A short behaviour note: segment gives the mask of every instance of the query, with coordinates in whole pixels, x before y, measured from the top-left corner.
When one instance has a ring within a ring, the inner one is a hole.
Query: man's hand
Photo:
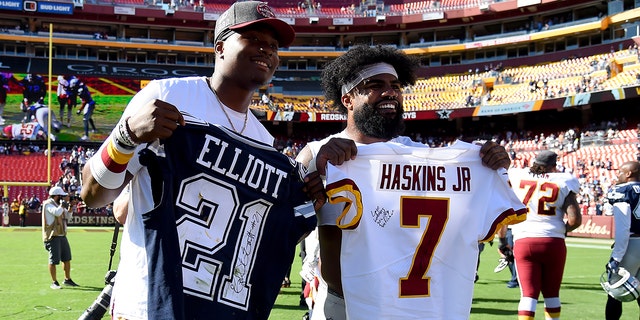
[[[328,162],[334,165],[339,165],[349,160],[355,159],[357,152],[357,148],[353,140],[341,138],[331,138],[328,142],[321,147],[315,159],[316,168],[321,175],[326,175],[326,166]]]
[[[168,138],[179,125],[185,126],[185,122],[183,116],[175,106],[169,103],[156,99],[139,108],[127,121],[128,126],[132,140],[137,143],[151,142],[157,139],[161,139]]]
[[[480,149],[480,156],[484,165],[494,170],[501,168],[508,169],[511,164],[511,160],[509,156],[504,147],[501,146],[495,142],[491,141],[487,141]]]
[[[307,195],[314,203],[314,209],[317,210],[323,206],[326,201],[326,194],[325,190],[324,185],[319,172],[315,171],[307,175],[304,179],[305,184],[303,190]]]
[[[506,238],[499,238],[500,245],[499,246],[498,250],[499,252],[508,262],[513,263],[514,261],[514,257],[512,248],[508,245]]]
[[[64,200],[61,200],[60,205],[60,206],[66,210],[68,210],[70,206],[70,203]]]
[[[610,258],[610,259],[606,266],[606,269],[608,276],[609,281],[611,279],[613,275],[617,274],[619,270],[619,262],[612,258]]]

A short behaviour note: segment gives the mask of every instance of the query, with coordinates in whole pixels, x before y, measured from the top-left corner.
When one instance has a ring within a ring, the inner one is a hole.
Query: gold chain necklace
[[[244,116],[244,121],[242,129],[239,131],[236,129],[229,116],[225,109],[224,105],[221,101],[215,89],[211,86],[209,78],[207,82],[215,97],[218,102],[221,109],[225,115],[230,125],[232,130],[240,134],[243,134],[247,126],[248,118],[248,111],[244,113],[245,117]]]

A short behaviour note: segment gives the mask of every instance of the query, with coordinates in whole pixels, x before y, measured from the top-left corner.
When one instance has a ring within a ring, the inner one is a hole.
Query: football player
[[[403,92],[402,88],[415,83],[418,64],[405,54],[392,48],[382,47],[356,46],[326,66],[322,78],[323,89],[327,100],[333,101],[335,107],[347,115],[346,129],[323,140],[309,143],[298,156],[297,160],[308,166],[316,174],[324,174],[324,168],[317,163],[330,154],[330,164],[339,165],[348,160],[354,160],[358,151],[356,146],[392,141],[406,146],[427,149],[426,145],[401,135],[404,129],[402,114]],[[343,231],[337,227],[335,219],[326,219],[318,212],[319,222],[318,233],[320,248],[321,279],[311,319],[346,319],[341,266],[341,249],[343,238]],[[508,168],[511,162],[506,151],[494,142],[487,142],[480,151],[483,162],[491,169]],[[384,301],[384,305],[389,307],[389,314],[397,315],[399,307],[392,301]],[[468,277],[473,285],[474,274],[472,269]],[[381,314],[367,314],[378,319]],[[413,316],[424,318],[425,314],[414,314]],[[371,294],[373,291],[366,288],[361,290]],[[328,206],[319,211],[330,210]],[[367,248],[357,248],[354,250],[367,250]],[[318,200],[317,205],[321,206],[322,202]],[[471,260],[476,261],[475,255]]]
[[[30,122],[26,123],[22,123],[18,124],[8,125],[3,128],[3,136],[8,139],[17,140],[46,140],[46,135],[44,129],[36,122]]]
[[[611,281],[621,268],[625,269],[636,278],[640,277],[640,206],[639,202],[640,196],[640,163],[636,161],[630,161],[622,164],[618,171],[617,183],[607,197],[613,208],[615,227],[615,240],[610,259],[605,267]],[[606,320],[620,319],[622,312],[622,300],[631,301],[635,298],[640,307],[640,302],[637,298],[637,280],[636,287],[627,289],[636,290],[636,295],[625,294],[625,298],[615,297],[609,292],[605,310]],[[626,289],[623,293],[630,293]]]
[[[526,221],[512,226],[514,241],[514,255],[521,292],[521,296],[518,308],[518,319],[523,320],[534,320],[539,295],[542,293],[544,300],[545,316],[549,319],[556,319],[560,317],[561,305],[559,294],[567,253],[565,242],[566,233],[575,229],[581,225],[582,218],[576,197],[580,189],[578,180],[571,174],[557,171],[556,167],[557,153],[547,150],[539,152],[530,168],[513,168],[509,170],[509,178],[516,194],[529,209]]]

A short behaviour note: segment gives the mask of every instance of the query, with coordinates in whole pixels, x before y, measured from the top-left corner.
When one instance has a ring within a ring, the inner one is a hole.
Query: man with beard
[[[415,72],[419,65],[417,61],[400,51],[389,47],[378,46],[372,47],[362,45],[354,47],[327,65],[322,73],[322,84],[326,99],[342,112],[347,114],[346,127],[343,131],[316,142],[310,142],[301,152],[296,160],[302,163],[317,174],[324,175],[326,169],[315,165],[327,161],[334,165],[340,165],[345,161],[355,159],[359,146],[380,142],[394,142],[404,145],[419,148],[428,148],[427,146],[400,135],[404,132],[403,113],[403,87],[414,84],[417,77]],[[320,264],[321,270],[319,292],[310,319],[346,319],[342,287],[340,259],[342,239],[342,231],[336,226],[335,211],[342,211],[343,205],[324,204],[318,212],[318,238],[320,245]],[[510,159],[504,148],[492,142],[487,142],[480,151],[483,163],[494,170],[509,167]],[[303,266],[303,270],[314,269],[314,266]],[[319,259],[307,259],[306,261],[317,261]]]

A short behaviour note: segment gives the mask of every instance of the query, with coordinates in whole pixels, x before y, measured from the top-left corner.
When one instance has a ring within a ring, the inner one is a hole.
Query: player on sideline
[[[509,170],[509,178],[516,193],[529,210],[525,221],[512,227],[514,242],[513,252],[521,291],[521,296],[518,308],[518,320],[534,320],[539,295],[542,293],[544,299],[545,319],[559,319],[561,311],[561,303],[559,295],[567,253],[565,242],[566,233],[575,229],[581,225],[582,218],[576,198],[580,188],[578,180],[571,174],[557,171],[556,167],[557,153],[550,151],[540,151],[530,168],[513,168]]]
[[[427,146],[400,135],[404,131],[402,97],[403,87],[414,84],[416,79],[417,62],[402,52],[388,47],[356,46],[326,66],[323,72],[322,83],[327,100],[333,101],[335,107],[348,116],[345,130],[321,141],[309,143],[298,156],[299,161],[309,166],[310,170],[319,169],[315,174],[324,174],[324,167],[315,161],[326,160],[325,155],[332,155],[330,163],[338,165],[356,158],[357,147],[377,142],[392,142],[426,150]],[[318,232],[320,244],[320,260],[322,279],[319,292],[312,315],[312,319],[346,319],[341,273],[340,257],[342,232],[336,225],[336,220],[323,213],[331,210],[331,205],[325,205],[318,213],[319,223]],[[503,148],[492,142],[487,142],[480,151],[483,162],[493,169],[506,168],[510,165],[509,156]],[[473,285],[473,269],[469,276]],[[393,307],[389,307],[390,312],[397,311]]]
[[[640,163],[636,161],[630,161],[622,164],[619,169],[618,174],[618,180],[613,190],[607,195],[608,199],[613,206],[613,210],[615,222],[615,240],[609,263],[607,264],[606,268],[609,273],[617,273],[619,268],[623,267],[633,276],[640,279],[640,167]],[[622,314],[622,302],[615,299],[608,295],[605,311],[606,320],[619,320]],[[640,300],[636,300],[637,303],[640,307]]]
[[[154,80],[133,97],[111,135],[84,167],[82,195],[88,206],[99,207],[112,202],[129,183],[129,200],[125,219],[120,262],[113,290],[111,311],[113,319],[203,319],[213,317],[217,319],[267,319],[279,291],[284,274],[292,261],[298,237],[313,229],[307,222],[315,223],[315,215],[286,214],[275,208],[267,214],[262,211],[275,194],[292,200],[301,188],[295,188],[278,168],[295,166],[286,157],[276,163],[263,159],[258,149],[273,145],[274,139],[248,108],[254,91],[270,81],[279,63],[278,48],[290,46],[295,36],[293,28],[277,18],[265,2],[243,1],[235,3],[218,18],[214,33],[215,69],[211,77],[192,77]],[[263,194],[264,199],[248,202],[247,184],[257,183],[251,192]],[[222,130],[205,128],[219,133],[206,133],[194,126],[199,120],[203,129],[207,123],[223,126]],[[269,188],[281,181],[280,187],[290,186],[286,195]],[[262,250],[274,249],[273,241],[281,241],[274,258]],[[162,171],[181,164],[174,161],[179,156],[186,157],[184,167]],[[271,176],[268,183],[257,177]],[[198,152],[193,152],[198,143],[203,144]],[[269,272],[270,276],[250,276]],[[164,185],[157,189],[159,177]],[[254,157],[249,166],[247,155]],[[184,146],[182,155],[175,151]],[[160,196],[169,192],[171,199]],[[169,164],[157,166],[156,161]],[[252,169],[245,172],[238,168]],[[218,135],[222,131],[230,133]]]
[[[96,132],[96,127],[92,118],[93,113],[95,109],[96,103],[91,94],[89,89],[86,84],[78,79],[74,79],[71,81],[77,89],[77,94],[81,101],[81,106],[77,109],[77,114],[83,114],[83,122],[84,134],[81,138],[81,140],[89,140],[89,126],[91,126],[91,132]]]

